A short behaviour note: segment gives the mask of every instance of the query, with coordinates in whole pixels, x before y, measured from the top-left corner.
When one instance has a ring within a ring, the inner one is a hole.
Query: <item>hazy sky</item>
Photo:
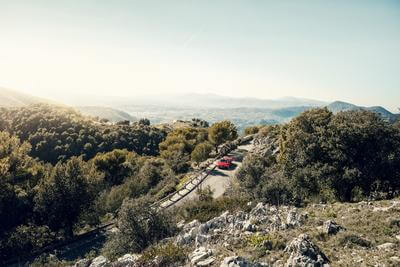
[[[232,96],[247,96],[263,98],[275,98],[283,96],[292,96],[312,98],[329,101],[338,99],[362,105],[382,105],[393,110],[400,105],[400,1],[370,0],[305,0],[301,1],[233,0],[158,0],[127,1],[51,0],[0,0],[0,86],[23,90],[38,95],[73,93],[131,96],[139,94],[180,93],[213,93]]]

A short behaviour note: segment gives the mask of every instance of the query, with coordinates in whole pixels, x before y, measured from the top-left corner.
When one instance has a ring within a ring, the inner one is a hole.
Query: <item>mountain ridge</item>
[[[381,106],[374,106],[368,107],[360,106],[350,103],[342,101],[335,101],[326,106],[331,112],[336,113],[343,111],[358,110],[365,110],[373,112],[379,115],[384,119],[390,122],[394,122],[398,117],[399,115],[391,112]]]

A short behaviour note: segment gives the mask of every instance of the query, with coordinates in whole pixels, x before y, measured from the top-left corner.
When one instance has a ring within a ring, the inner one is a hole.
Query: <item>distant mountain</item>
[[[0,88],[0,107],[17,107],[26,106],[31,104],[44,103],[51,103],[52,101],[45,99],[33,96],[13,90],[4,88]]]
[[[324,106],[329,103],[316,100],[289,97],[277,99],[266,99],[242,97],[243,98],[230,97],[213,94],[184,94],[182,95],[176,95],[157,97],[147,97],[137,98],[136,103],[147,104],[158,104],[164,106],[186,107],[199,108],[263,108],[274,109],[298,106],[319,107]]]
[[[214,94],[161,94],[159,95],[150,95],[131,97],[119,97],[95,95],[91,96],[87,95],[66,95],[62,97],[58,96],[53,97],[64,103],[74,106],[107,106],[119,109],[125,109],[122,107],[137,106],[152,106],[165,107],[188,108],[268,108],[273,109],[300,106],[319,107],[327,105],[329,103],[317,100],[289,97],[277,99],[260,99],[262,98],[234,97],[222,96]]]
[[[378,114],[383,118],[388,121],[391,122],[395,121],[397,118],[397,114],[394,114],[390,112],[384,108],[380,106],[367,107],[359,106],[349,103],[340,101],[336,101],[326,106],[328,109],[334,113],[340,112],[340,111],[361,110],[366,110],[374,112]]]
[[[112,122],[117,122],[121,121],[128,120],[132,122],[138,120],[138,119],[123,111],[112,108],[107,107],[95,106],[83,106],[79,107],[75,107],[75,110],[76,109],[84,115],[93,117],[97,117],[105,119],[107,119]]]

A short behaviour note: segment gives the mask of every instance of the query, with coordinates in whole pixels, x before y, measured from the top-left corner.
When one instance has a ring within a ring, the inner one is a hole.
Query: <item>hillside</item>
[[[51,101],[41,98],[33,96],[14,90],[4,88],[0,88],[0,106],[3,107],[19,107],[26,106],[31,104],[46,103],[50,103]]]
[[[82,113],[84,115],[94,117],[98,117],[104,119],[106,119],[112,122],[117,122],[127,120],[132,122],[137,120],[138,119],[134,117],[127,113],[123,111],[112,108],[107,107],[95,106],[81,106],[79,107],[75,107],[75,109]]]
[[[326,106],[329,110],[334,113],[337,113],[341,111],[358,110],[366,110],[374,112],[380,115],[381,117],[390,122],[394,122],[396,120],[397,116],[397,115],[390,112],[384,108],[380,106],[366,107],[359,106],[349,103],[340,101],[336,101]]]

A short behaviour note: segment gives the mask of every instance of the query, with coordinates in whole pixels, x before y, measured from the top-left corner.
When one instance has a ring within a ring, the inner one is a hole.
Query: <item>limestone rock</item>
[[[118,258],[118,263],[124,265],[130,265],[135,263],[139,258],[139,257],[140,256],[131,254],[127,254],[122,257]]]
[[[197,266],[198,263],[201,262],[205,261],[207,259],[212,255],[212,251],[209,249],[204,248],[206,247],[198,247],[190,256],[190,260],[192,264]]]
[[[330,220],[324,222],[323,227],[323,232],[330,235],[334,235],[341,231],[345,231],[345,228],[339,225],[334,221]]]
[[[244,258],[237,256],[231,256],[233,257],[228,257],[224,258],[223,262],[221,263],[220,267],[257,267],[264,266],[258,263],[253,263],[249,261]]]
[[[297,209],[296,208],[292,208],[288,213],[286,222],[287,226],[292,227],[296,227],[301,225],[301,216],[297,213]]]
[[[108,259],[103,256],[99,256],[92,260],[91,265],[90,263],[90,267],[106,267],[110,266],[110,261],[109,263]]]
[[[215,262],[215,258],[213,257],[211,257],[207,259],[199,262],[195,265],[199,266],[209,266]]]
[[[392,249],[396,247],[396,244],[392,243],[383,243],[385,244],[378,245],[377,248],[381,250],[388,250]]]
[[[77,261],[74,266],[75,267],[89,267],[91,262],[89,259],[82,259],[78,261]]]
[[[316,245],[312,243],[308,236],[306,234],[302,234],[290,242],[290,244],[285,248],[285,252],[290,253],[290,256],[286,264],[287,267],[318,266],[328,266],[329,260],[320,250]]]

